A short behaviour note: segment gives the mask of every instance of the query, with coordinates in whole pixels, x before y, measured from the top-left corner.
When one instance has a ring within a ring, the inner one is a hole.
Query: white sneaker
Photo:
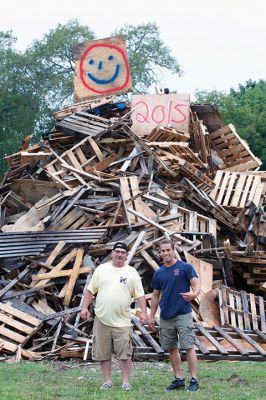
[[[108,383],[107,382],[103,383],[103,384],[100,388],[100,389],[104,389],[107,390],[112,388],[112,383]]]
[[[133,387],[128,383],[126,383],[121,386],[122,388],[122,390],[129,391],[133,389]]]

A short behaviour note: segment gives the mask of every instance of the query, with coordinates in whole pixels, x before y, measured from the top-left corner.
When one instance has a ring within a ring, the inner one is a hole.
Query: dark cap
[[[114,244],[113,249],[113,250],[118,249],[124,249],[127,253],[128,251],[128,247],[126,243],[124,242],[118,242]]]

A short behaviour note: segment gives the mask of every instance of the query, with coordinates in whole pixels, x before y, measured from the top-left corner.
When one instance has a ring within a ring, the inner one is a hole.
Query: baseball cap
[[[126,243],[124,242],[118,242],[114,244],[113,249],[113,250],[118,249],[124,249],[127,253],[128,251],[128,247]]]

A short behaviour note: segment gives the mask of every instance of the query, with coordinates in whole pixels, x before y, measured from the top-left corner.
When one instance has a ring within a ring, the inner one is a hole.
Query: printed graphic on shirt
[[[174,272],[174,276],[178,276],[180,271],[179,269],[175,269]]]
[[[127,277],[120,277],[120,283],[125,284],[127,283]]]

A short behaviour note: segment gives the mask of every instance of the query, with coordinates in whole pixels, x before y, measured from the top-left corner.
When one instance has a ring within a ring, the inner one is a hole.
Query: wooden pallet
[[[238,292],[224,286],[219,289],[219,295],[220,313],[222,325],[230,325],[241,329],[250,330],[259,330],[266,333],[265,311],[264,302],[263,298],[260,296],[256,296],[252,293],[247,293],[244,291]]]
[[[27,314],[14,308],[7,304],[0,302],[0,347],[11,352],[16,352],[19,345],[23,347],[28,340],[34,335],[41,326],[42,321]]]
[[[77,134],[76,133],[92,137],[97,135],[108,130],[109,126],[110,126],[107,119],[91,114],[84,112],[81,111],[74,113],[65,118],[61,121],[57,121],[55,125],[57,129],[59,129],[64,132],[72,134]]]
[[[234,231],[240,231],[241,228],[232,217],[233,216],[229,213],[220,205],[214,200],[207,196],[206,193],[201,190],[194,185],[193,182],[186,178],[183,178],[181,182],[184,186],[186,191],[187,198],[188,198],[195,204],[202,209],[206,211],[211,214],[215,218],[224,224],[230,229]]]
[[[251,151],[248,145],[237,133],[234,125],[230,124],[210,133],[210,136],[212,147],[218,154],[222,159],[224,163],[221,169],[225,169],[228,171],[246,171],[255,169],[263,164]]]
[[[69,107],[67,107],[62,110],[58,112],[55,112],[53,115],[56,120],[60,120],[74,113],[95,108],[103,105],[113,103],[116,97],[114,96],[104,96],[106,97],[101,96],[101,97],[86,101],[77,103]]]
[[[228,328],[217,326],[207,328],[199,323],[195,323],[196,342],[195,349],[198,358],[204,360],[243,360],[266,361],[266,352],[264,349],[266,342],[266,335],[262,332],[258,330],[254,331],[241,330],[235,327]],[[134,354],[133,359],[135,360],[154,359],[161,360],[169,358],[169,352],[160,352],[160,348],[155,348],[154,344],[138,330],[134,320],[133,322],[134,330],[138,332],[137,339],[133,337],[134,349]],[[181,351],[182,360],[186,358],[185,351]],[[158,347],[158,335],[155,340]]]
[[[180,142],[178,141],[184,142],[188,142],[190,139],[190,135],[184,132],[180,132],[176,129],[159,125],[152,130],[149,135],[145,137],[145,140],[149,142]]]
[[[106,163],[105,156],[100,149],[96,142],[91,137],[87,137],[74,146],[70,149],[66,151],[60,156],[53,152],[56,158],[52,162],[45,166],[45,170],[50,178],[54,181],[59,182],[68,189],[81,185],[89,186],[86,182],[87,180],[101,181],[101,178],[97,174],[96,168],[92,171],[95,161],[103,163],[108,166],[113,160],[113,158]]]
[[[257,208],[261,205],[263,198],[265,194],[265,189],[264,185],[261,180],[260,176],[256,175],[241,173],[232,172],[226,171],[217,171],[214,180],[215,186],[209,194],[211,198],[224,207],[243,208],[247,201],[252,201]]]
[[[141,193],[139,188],[138,177],[136,176],[132,176],[130,177],[124,177],[120,178],[120,190],[127,222],[130,224],[134,224],[138,221],[137,217],[131,213],[128,213],[126,209],[131,208],[142,213],[149,218],[155,218],[156,214],[150,207],[145,204],[141,197]]]
[[[166,151],[163,146],[159,143],[156,150],[158,155],[165,155],[167,156],[169,160],[178,162],[181,159],[187,161],[196,167],[202,169],[206,169],[204,164],[194,152],[190,149],[182,146],[174,145],[169,146]]]
[[[207,163],[211,164],[211,145],[209,132],[203,122],[199,120],[197,115],[196,112],[191,112],[191,116],[192,138],[192,147],[194,152],[199,154],[199,158],[201,159],[203,163],[207,164]]]

